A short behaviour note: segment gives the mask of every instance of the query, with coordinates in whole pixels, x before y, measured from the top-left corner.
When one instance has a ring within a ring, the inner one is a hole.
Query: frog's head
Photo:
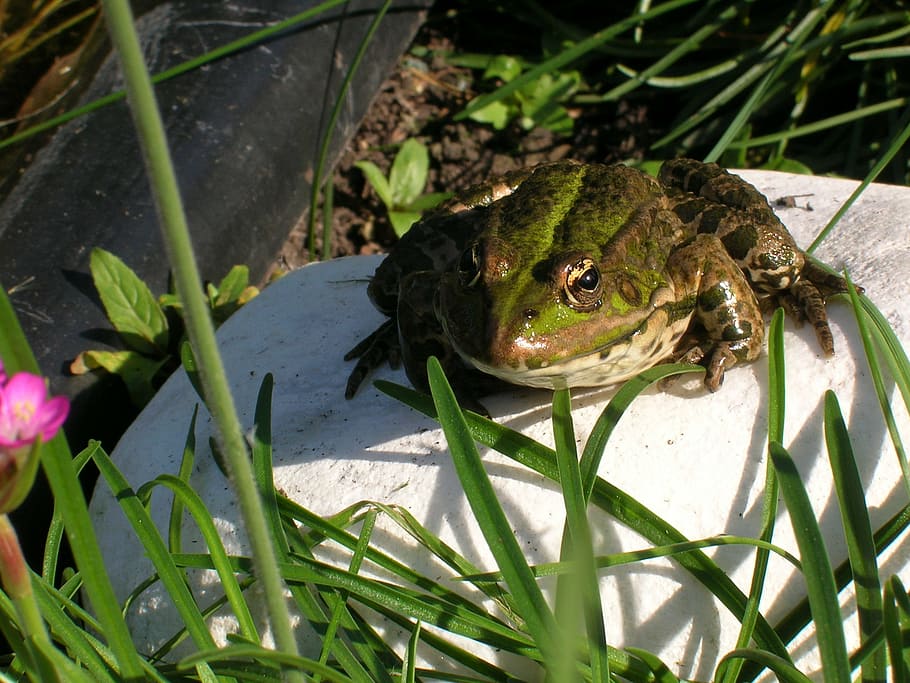
[[[665,208],[659,184],[643,173],[621,166],[582,166],[564,163],[540,167],[510,195],[492,204],[482,213],[476,239],[464,250],[455,270],[443,276],[436,303],[437,315],[455,349],[468,363],[511,382],[536,386],[580,386],[621,381],[669,353],[678,335],[673,290],[663,273],[668,253],[680,238],[680,222]]]

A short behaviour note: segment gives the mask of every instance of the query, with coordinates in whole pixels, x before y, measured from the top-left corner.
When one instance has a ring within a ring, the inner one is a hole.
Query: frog
[[[375,270],[367,288],[370,300],[388,319],[346,354],[345,360],[357,359],[344,392],[349,399],[372,370],[387,361],[394,367],[402,362],[413,387],[428,392],[426,359],[437,356],[458,398],[475,406],[477,398],[513,384],[554,389],[617,385],[656,365],[675,361],[703,365],[705,389],[716,392],[730,367],[754,361],[762,353],[765,311],[777,303],[800,322],[809,321],[824,356],[834,355],[833,337],[827,317],[828,298],[846,291],[846,280],[802,251],[760,190],[717,164],[682,158],[664,161],[656,178],[629,165],[558,161],[514,171],[459,194],[412,226]]]

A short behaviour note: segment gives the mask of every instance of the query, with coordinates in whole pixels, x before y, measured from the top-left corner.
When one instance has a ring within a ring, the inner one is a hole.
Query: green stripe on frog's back
[[[542,259],[552,252],[554,241],[566,216],[576,203],[581,190],[585,166],[571,163],[540,166],[514,193],[491,205],[488,232],[491,237],[500,239],[521,252],[528,264]]]
[[[511,266],[499,282],[488,283],[496,293],[491,298],[499,312],[515,312],[532,293],[549,284],[552,263],[569,253],[584,253],[597,262],[634,212],[651,197],[661,194],[655,180],[625,167],[583,166],[567,162],[540,167],[514,194],[499,201],[490,207],[490,236],[501,243],[496,248],[506,245],[510,255]]]

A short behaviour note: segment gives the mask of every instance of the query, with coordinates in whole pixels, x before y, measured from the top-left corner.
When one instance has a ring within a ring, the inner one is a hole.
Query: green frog
[[[373,304],[390,319],[348,353],[345,360],[360,358],[348,381],[346,396],[350,399],[369,372],[387,359],[394,366],[402,359],[410,381],[419,389],[427,390],[426,359],[437,355],[457,395],[467,401],[500,388],[501,382],[548,388],[612,385],[659,363],[678,361],[701,363],[706,369],[703,385],[716,392],[730,366],[754,360],[761,352],[764,337],[763,302],[781,302],[792,315],[811,322],[824,355],[833,355],[834,347],[826,312],[826,298],[846,290],[845,281],[814,263],[796,244],[763,195],[749,183],[717,166],[688,159],[665,161],[657,179],[627,166],[562,161],[516,171],[459,195],[411,227],[377,269],[367,288]]]

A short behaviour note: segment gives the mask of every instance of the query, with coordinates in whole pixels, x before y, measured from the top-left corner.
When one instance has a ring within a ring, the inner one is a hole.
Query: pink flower
[[[33,443],[39,435],[42,442],[46,442],[54,436],[62,425],[69,411],[69,400],[65,397],[59,396],[48,399],[44,378],[23,371],[7,378],[0,365],[0,450],[14,449]]]

